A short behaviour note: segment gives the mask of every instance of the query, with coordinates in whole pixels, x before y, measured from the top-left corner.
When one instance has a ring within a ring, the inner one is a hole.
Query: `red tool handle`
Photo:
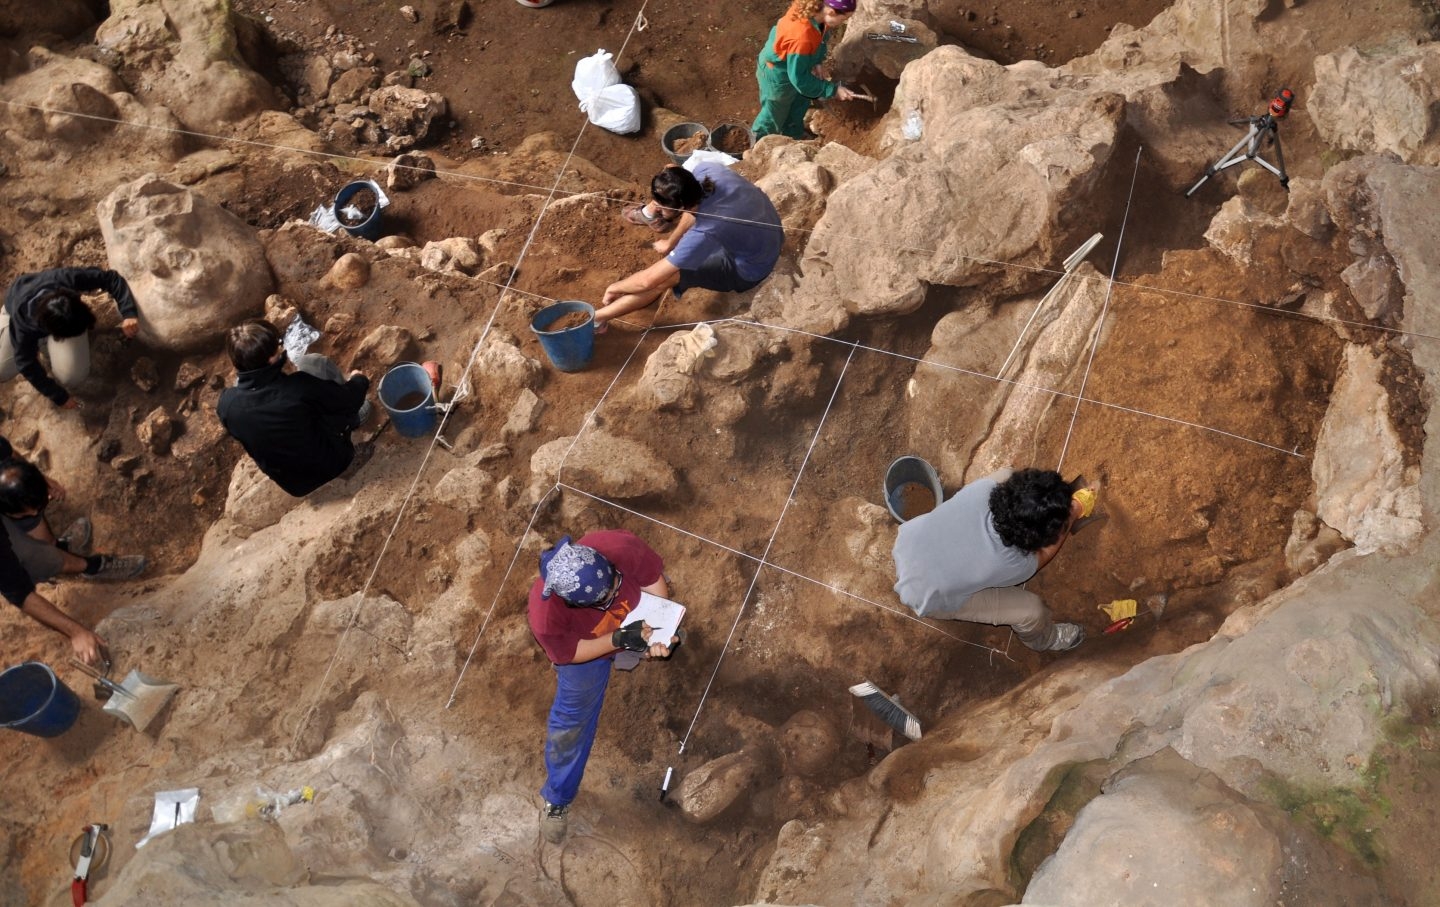
[[[87,899],[87,884],[86,880],[77,878],[72,881],[71,891],[74,907],[83,907]]]

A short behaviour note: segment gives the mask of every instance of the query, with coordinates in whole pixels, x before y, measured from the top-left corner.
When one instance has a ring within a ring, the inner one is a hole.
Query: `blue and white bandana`
[[[575,605],[588,606],[602,603],[609,596],[614,576],[614,570],[611,564],[593,548],[573,543],[567,534],[554,547],[540,554],[540,572],[544,580],[542,597],[547,598],[554,594]]]

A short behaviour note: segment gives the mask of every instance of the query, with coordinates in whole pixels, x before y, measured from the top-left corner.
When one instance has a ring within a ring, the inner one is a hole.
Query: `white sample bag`
[[[591,123],[619,134],[635,133],[640,127],[640,105],[638,95],[632,87],[622,83],[611,54],[601,48],[593,55],[578,61],[572,81],[572,90],[580,101],[579,108],[586,113]]]

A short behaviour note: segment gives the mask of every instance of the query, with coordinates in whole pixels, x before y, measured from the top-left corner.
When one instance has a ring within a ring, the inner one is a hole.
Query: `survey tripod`
[[[1199,180],[1185,193],[1185,197],[1190,197],[1211,177],[1223,170],[1248,160],[1253,161],[1278,177],[1282,186],[1288,190],[1288,176],[1285,170],[1282,148],[1278,131],[1278,122],[1287,115],[1294,100],[1294,92],[1284,87],[1270,102],[1267,113],[1263,116],[1229,120],[1232,125],[1249,125],[1249,132],[1213,165],[1207,168]],[[1260,149],[1267,141],[1274,146],[1276,163],[1272,164],[1259,156]]]

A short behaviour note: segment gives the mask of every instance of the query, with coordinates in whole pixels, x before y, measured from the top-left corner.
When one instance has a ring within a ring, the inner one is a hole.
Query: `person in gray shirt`
[[[921,616],[1009,626],[1026,646],[1036,651],[1064,651],[1078,646],[1084,639],[1084,629],[1076,623],[1055,623],[1042,599],[1019,587],[1052,559],[1073,529],[1084,508],[1072,496],[1074,489],[1055,471],[1005,469],[968,484],[934,510],[902,524],[893,551],[898,580],[894,587],[902,602]]]

